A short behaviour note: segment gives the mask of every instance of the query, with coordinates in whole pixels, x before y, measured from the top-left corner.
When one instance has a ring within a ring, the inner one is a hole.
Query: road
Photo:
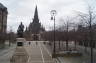
[[[51,56],[51,54],[48,50],[43,43],[44,42],[37,42],[36,44],[36,41],[31,41],[31,44],[29,46],[28,43],[25,45],[25,48],[29,56],[29,58],[28,63],[55,63]]]

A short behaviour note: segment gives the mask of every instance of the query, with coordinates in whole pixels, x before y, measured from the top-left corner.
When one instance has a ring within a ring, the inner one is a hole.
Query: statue
[[[18,28],[17,32],[17,36],[20,38],[23,38],[24,26],[22,23],[22,21]]]

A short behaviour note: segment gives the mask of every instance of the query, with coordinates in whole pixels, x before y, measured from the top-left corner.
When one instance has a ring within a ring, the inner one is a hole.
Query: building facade
[[[0,3],[0,32],[6,32],[7,28],[7,17],[8,13],[7,9],[4,5]]]
[[[4,47],[4,43],[6,39],[6,35],[7,25],[7,16],[8,12],[7,9],[4,5],[0,3],[0,48],[3,48]]]

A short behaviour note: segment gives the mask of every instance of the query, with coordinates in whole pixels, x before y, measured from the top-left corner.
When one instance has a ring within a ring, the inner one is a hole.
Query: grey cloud
[[[14,26],[12,27],[16,29],[14,30],[15,32],[20,22],[23,21],[24,25],[27,26],[28,26],[28,25],[30,22],[30,20],[31,22],[34,14],[34,10],[37,3],[38,7],[39,17],[41,23],[48,29],[51,27],[49,26],[53,26],[52,20],[50,23],[50,10],[55,9],[57,10],[58,14],[57,13],[57,18],[56,19],[58,20],[60,16],[64,16],[67,12],[68,13],[71,15],[72,14],[72,10],[77,10],[75,9],[81,10],[79,9],[84,9],[84,7],[82,6],[85,6],[81,4],[83,4],[83,0],[11,0],[5,1],[7,0],[1,0],[1,2],[7,6],[9,12],[8,21],[8,26]],[[82,8],[77,7],[79,6]]]

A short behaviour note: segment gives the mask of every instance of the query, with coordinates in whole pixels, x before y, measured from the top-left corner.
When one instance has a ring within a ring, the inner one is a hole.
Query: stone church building
[[[29,37],[30,35],[30,39],[28,38],[30,40],[31,39],[32,40],[40,40],[41,38],[40,37],[41,35],[40,34],[44,31],[46,30],[44,28],[39,21],[38,12],[37,6],[36,6],[34,14],[33,22],[30,23],[28,27],[27,27],[25,31],[27,33],[24,33],[28,35],[29,33],[29,36],[26,36]]]

